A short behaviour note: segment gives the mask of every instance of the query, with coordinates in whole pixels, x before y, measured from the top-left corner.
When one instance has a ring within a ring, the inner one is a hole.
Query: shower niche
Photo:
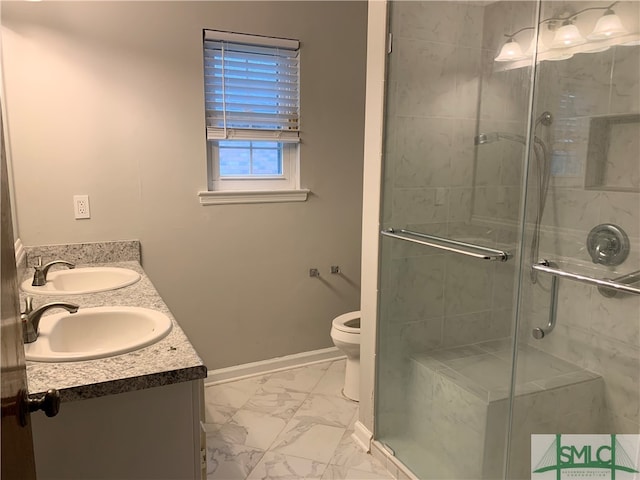
[[[640,114],[632,114],[600,116],[591,118],[590,122],[585,181],[585,187],[589,189],[640,192],[640,163],[637,154],[640,149]]]

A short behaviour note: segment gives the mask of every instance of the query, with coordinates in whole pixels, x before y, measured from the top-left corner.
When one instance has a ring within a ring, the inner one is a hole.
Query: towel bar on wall
[[[509,252],[451,239],[403,229],[397,230],[391,228],[381,231],[381,235],[402,240],[427,246],[450,252],[484,260],[493,261],[507,261],[511,256]]]

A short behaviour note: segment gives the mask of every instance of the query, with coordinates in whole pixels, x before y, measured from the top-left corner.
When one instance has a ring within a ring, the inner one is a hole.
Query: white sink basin
[[[87,360],[112,356],[132,351],[153,344],[167,335],[173,326],[171,320],[161,312],[144,308],[119,306],[111,307],[81,308],[74,314],[63,312],[42,317],[39,329],[39,337],[35,342],[25,344],[26,360],[45,362],[58,362]]]
[[[47,276],[47,283],[43,286],[31,286],[32,279],[25,280],[21,286],[22,290],[27,293],[33,294],[56,295],[69,295],[95,293],[126,287],[140,280],[140,275],[136,272],[127,268],[105,267],[85,267],[87,268],[66,269],[50,271]]]

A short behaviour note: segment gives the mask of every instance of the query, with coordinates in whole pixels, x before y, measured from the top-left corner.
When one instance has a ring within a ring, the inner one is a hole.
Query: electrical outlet
[[[90,215],[89,196],[87,195],[74,195],[73,199],[74,203],[74,207],[75,219],[88,219],[92,216]]]

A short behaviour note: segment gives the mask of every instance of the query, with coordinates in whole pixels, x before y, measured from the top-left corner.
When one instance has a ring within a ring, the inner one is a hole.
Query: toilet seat
[[[353,311],[340,315],[333,319],[330,335],[335,347],[343,353],[346,357],[344,387],[342,391],[345,397],[355,401],[359,401],[359,383],[360,355],[360,331],[361,311]]]
[[[360,334],[360,319],[361,311],[353,311],[341,315],[335,318],[332,322],[332,327],[342,332],[353,334]]]

